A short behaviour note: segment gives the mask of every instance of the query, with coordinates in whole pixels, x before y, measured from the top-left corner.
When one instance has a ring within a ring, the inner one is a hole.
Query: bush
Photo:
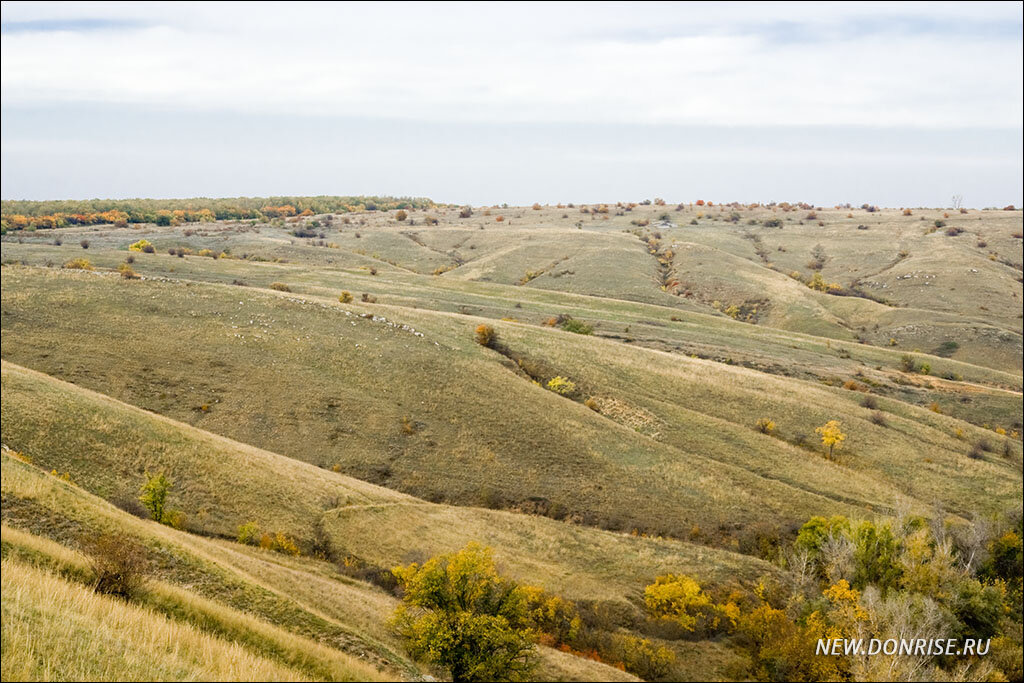
[[[94,270],[94,268],[90,262],[90,261],[84,258],[75,258],[77,259],[72,259],[65,262],[62,267],[66,269],[78,269],[90,271]]]
[[[547,388],[552,391],[560,395],[565,396],[574,393],[576,389],[576,384],[567,378],[560,376],[556,376],[547,382]]]
[[[82,249],[88,249],[90,244],[88,240],[84,239],[80,241],[80,245]]]
[[[139,279],[140,277],[131,267],[128,263],[123,263],[118,266],[118,271],[120,272],[122,279]]]
[[[152,519],[159,522],[164,522],[167,498],[170,490],[173,486],[173,482],[162,473],[152,476],[147,473],[145,482],[141,488],[139,500],[149,512]]]
[[[460,209],[459,216],[461,218],[470,218],[473,214],[471,207],[465,206]]]
[[[97,593],[130,599],[136,596],[146,583],[147,564],[144,551],[139,545],[123,536],[105,534],[94,537],[83,544],[83,550],[88,557],[94,576],[93,590]]]
[[[646,639],[628,635],[621,635],[615,641],[614,653],[621,660],[625,669],[645,680],[656,680],[665,676],[676,659],[674,652],[663,646],[656,646]]]
[[[561,329],[570,332],[578,334],[587,335],[593,334],[593,326],[582,321],[567,317],[561,324]]]
[[[497,334],[492,326],[485,324],[480,324],[475,329],[474,335],[476,343],[482,346],[491,347],[497,342]]]
[[[884,593],[897,585],[902,571],[899,562],[900,545],[888,524],[877,525],[870,521],[863,521],[853,530],[852,539],[854,543],[854,550],[853,554],[854,570],[853,584],[855,588],[861,589],[869,585],[875,585]]]
[[[255,546],[259,545],[261,533],[259,524],[255,521],[250,521],[243,524],[238,527],[237,541],[242,544]]]
[[[278,282],[273,282],[268,286],[273,290],[284,292],[290,292],[292,291],[288,285],[284,283]]]
[[[274,534],[264,534],[261,538],[260,546],[280,553],[295,556],[301,555],[300,551],[292,538],[279,531]]]
[[[354,300],[351,292],[347,291],[342,291],[338,299],[340,303],[350,303]]]
[[[448,670],[453,681],[524,680],[533,669],[534,641],[525,591],[497,573],[489,549],[473,542],[458,552],[433,558],[422,565],[414,564],[395,568],[393,572],[404,592],[403,601],[392,617],[391,624],[404,639],[413,655]]]
[[[398,210],[395,215],[396,221],[402,222],[406,220],[408,216],[407,212],[404,210]]]
[[[142,239],[128,246],[129,251],[137,252],[154,253],[156,248],[147,240]]]
[[[723,606],[716,605],[708,594],[704,592],[697,581],[685,575],[669,574],[657,577],[656,582],[645,587],[644,598],[645,606],[656,617],[670,620],[676,623],[685,631],[703,636],[722,630],[727,631],[732,629],[739,614],[735,605]]]
[[[764,434],[770,434],[776,429],[776,423],[768,418],[759,418],[756,424],[756,427],[758,431]]]

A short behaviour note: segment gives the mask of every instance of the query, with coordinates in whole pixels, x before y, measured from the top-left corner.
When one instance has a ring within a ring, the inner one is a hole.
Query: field
[[[417,202],[416,207],[275,218],[8,230],[2,240],[2,360],[4,678],[89,678],[414,679],[447,674],[412,658],[388,620],[400,601],[385,578],[392,567],[456,551],[474,541],[490,547],[502,574],[577,604],[597,644],[642,637],[672,653],[674,663],[655,672],[594,646],[595,654],[541,639],[535,678],[563,680],[726,679],[756,675],[746,644],[732,636],[682,637],[650,620],[643,588],[668,573],[692,576],[715,595],[751,594],[767,582],[790,581],[784,553],[808,518],[837,515],[884,524],[914,516],[951,529],[969,529],[1018,509],[1022,494],[1022,215],[1021,211],[627,204],[464,208]],[[145,596],[129,603],[92,592],[87,538],[115,532],[141,545],[153,569]],[[158,471],[169,476],[177,529],[144,518],[139,486]],[[246,524],[294,542],[296,556],[238,542]],[[816,429],[837,420],[845,437],[832,454]],[[160,651],[159,671],[118,653]],[[73,655],[82,647],[111,654],[80,662]],[[492,327],[495,339],[479,344],[478,327]]]

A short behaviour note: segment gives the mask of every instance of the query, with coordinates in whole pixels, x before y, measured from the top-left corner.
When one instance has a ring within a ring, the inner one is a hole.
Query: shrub
[[[290,292],[292,291],[288,285],[284,283],[278,282],[273,282],[268,286],[273,290],[284,292]]]
[[[293,556],[299,556],[301,553],[294,541],[288,536],[280,532],[275,532],[268,548],[276,552]]]
[[[538,203],[534,203],[531,208],[534,210],[538,211],[542,209],[542,205]]]
[[[342,291],[338,299],[340,303],[350,303],[354,300],[351,292],[347,291]]]
[[[408,216],[407,212],[404,210],[398,210],[395,215],[396,220],[400,222],[405,221]]]
[[[169,509],[164,514],[162,521],[162,523],[176,529],[181,530],[185,529],[187,517],[183,511],[176,509]]]
[[[717,630],[721,618],[712,600],[701,588],[697,581],[685,575],[668,574],[656,578],[655,583],[649,585],[645,588],[644,597],[645,606],[654,616],[675,622],[684,630],[691,633],[697,632],[702,635]]]
[[[146,473],[146,480],[141,488],[139,500],[149,512],[152,519],[159,522],[164,522],[166,501],[170,490],[173,486],[173,482],[162,473],[152,476]]]
[[[861,406],[865,408],[873,410],[877,409],[878,405],[877,398],[873,396],[869,395],[865,396],[861,402]]]
[[[593,334],[593,326],[582,321],[569,317],[561,323],[561,328],[566,331],[578,334],[589,335]]]
[[[533,666],[534,642],[525,590],[497,574],[489,549],[474,542],[458,552],[433,558],[422,565],[414,564],[395,568],[393,572],[404,592],[402,605],[397,608],[391,620],[393,627],[405,640],[413,655],[448,670],[453,681],[520,680],[527,678]]]
[[[90,539],[83,544],[83,550],[88,557],[94,576],[93,590],[97,593],[130,599],[136,596],[146,583],[147,564],[144,551],[138,544],[125,537],[108,534],[103,534]]]
[[[459,216],[461,218],[470,218],[473,214],[471,207],[465,206],[460,209]]]
[[[861,521],[853,531],[852,538],[854,545],[853,559],[854,565],[853,586],[860,589],[873,584],[884,592],[896,585],[901,574],[899,559],[900,544],[888,524],[877,525],[870,521]]]
[[[155,252],[155,248],[148,240],[142,239],[128,246],[128,251],[151,253]]]
[[[584,401],[584,405],[594,411],[600,413],[600,405],[596,398],[596,397],[591,396]]]
[[[628,635],[621,635],[615,641],[614,653],[620,659],[625,669],[645,680],[658,680],[666,675],[675,660],[675,653],[664,646],[656,646],[646,639]]]
[[[118,266],[118,271],[120,272],[122,279],[139,279],[140,277],[131,267],[128,263],[123,263]]]
[[[878,411],[874,411],[869,418],[872,423],[876,425],[884,427],[887,426],[887,421],[886,417],[883,412]]]
[[[84,239],[80,241],[80,245],[82,249],[88,249],[90,244],[88,240]]]
[[[242,544],[255,546],[259,544],[261,533],[259,524],[255,521],[248,521],[238,527],[237,541]]]
[[[583,627],[583,622],[574,604],[566,599],[548,593],[539,587],[525,586],[523,590],[525,595],[526,608],[533,630],[547,636],[546,640],[556,643],[571,643],[579,637]]]
[[[547,382],[547,388],[557,394],[565,396],[573,393],[576,389],[576,384],[567,378],[560,376],[556,376]]]
[[[759,418],[756,424],[756,427],[758,431],[764,434],[772,434],[776,427],[776,423],[768,418]]]
[[[78,269],[91,271],[95,269],[90,262],[84,258],[77,258],[66,261],[63,265],[63,268],[68,269]]]
[[[845,516],[836,515],[829,518],[818,516],[811,517],[800,529],[794,542],[794,547],[807,553],[810,557],[814,558],[818,556],[829,538],[835,538],[850,535],[850,522]]]
[[[497,334],[492,326],[485,324],[480,324],[474,330],[476,344],[487,347],[492,347],[497,340]]]

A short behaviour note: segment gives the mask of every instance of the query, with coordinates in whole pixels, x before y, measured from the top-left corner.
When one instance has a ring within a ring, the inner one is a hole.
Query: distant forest
[[[3,200],[0,215],[3,231],[13,230],[58,228],[73,225],[152,223],[167,225],[218,220],[264,220],[290,216],[363,211],[430,208],[437,205],[428,198],[373,196],[276,196],[262,197],[160,199],[108,199],[29,201],[25,200]]]

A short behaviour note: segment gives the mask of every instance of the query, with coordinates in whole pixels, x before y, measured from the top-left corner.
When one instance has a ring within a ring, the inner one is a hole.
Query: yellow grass
[[[4,680],[247,680],[309,680],[294,671],[247,651],[244,647],[204,634],[194,627],[176,622],[152,611],[115,599],[94,594],[88,588],[73,584],[21,563],[2,560],[3,607],[2,670]]]

